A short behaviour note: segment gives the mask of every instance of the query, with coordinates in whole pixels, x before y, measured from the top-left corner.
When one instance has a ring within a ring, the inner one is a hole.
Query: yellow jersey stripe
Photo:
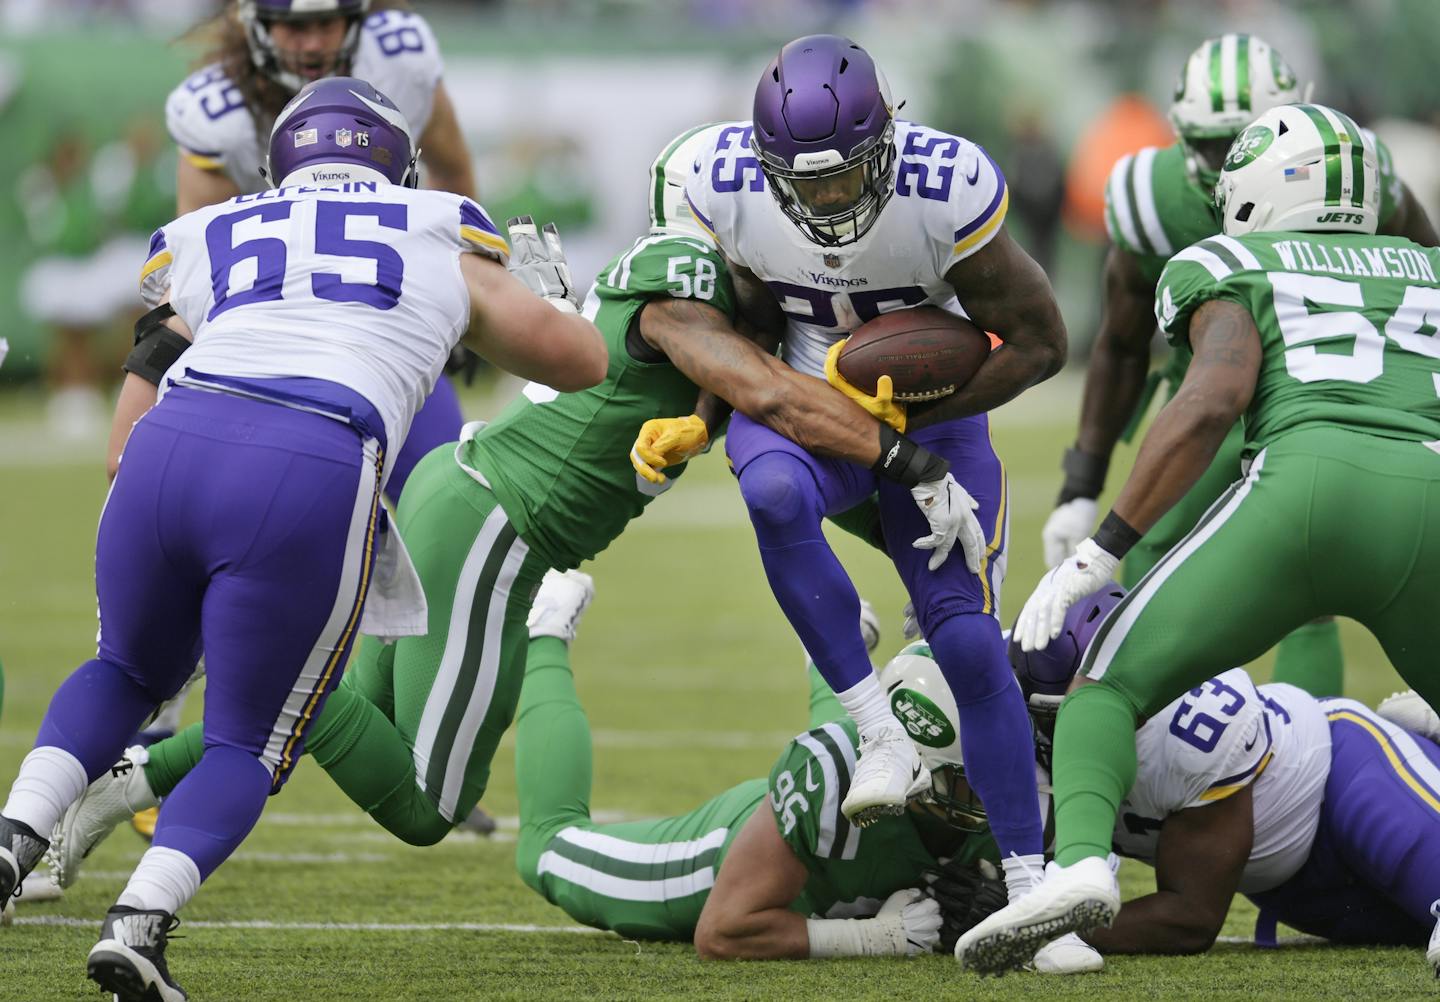
[[[182,156],[187,162],[201,170],[210,171],[220,171],[223,167],[221,160],[215,157],[206,156],[186,150],[181,150]]]
[[[1382,748],[1389,763],[1405,784],[1425,803],[1433,810],[1440,814],[1440,799],[1413,773],[1395,748],[1389,737],[1371,721],[1353,711],[1340,710],[1327,713],[1327,719],[1332,722],[1337,720],[1357,724],[1366,730]]]
[[[1007,186],[999,205],[989,220],[979,228],[956,243],[953,249],[953,253],[960,254],[988,240],[1003,222],[1008,210],[1009,194]]]
[[[460,229],[461,238],[465,241],[494,249],[507,256],[510,254],[507,242],[502,238],[495,234],[490,233],[477,227],[462,225]]]
[[[1221,787],[1213,787],[1202,793],[1199,799],[1203,801],[1216,801],[1224,799],[1236,793],[1259,778],[1273,758],[1274,750],[1270,750],[1264,757],[1251,775],[1247,775],[1244,780]]]
[[[169,250],[164,250],[154,255],[145,265],[140,275],[141,284],[154,272],[163,267],[172,263],[173,257]]]

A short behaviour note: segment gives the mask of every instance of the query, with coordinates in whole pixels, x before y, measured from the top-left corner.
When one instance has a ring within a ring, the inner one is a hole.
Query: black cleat
[[[26,825],[0,815],[0,903],[7,902],[12,895],[18,896],[23,880],[41,860],[49,846],[49,842]]]
[[[497,822],[477,804],[460,824],[461,829],[485,836],[491,836],[497,829]]]
[[[164,955],[169,934],[180,922],[173,914],[158,910],[142,910],[116,905],[109,910],[103,924],[100,939],[90,951],[87,960],[87,976],[104,990],[113,993],[115,1002],[187,1002],[188,996],[170,976]]]

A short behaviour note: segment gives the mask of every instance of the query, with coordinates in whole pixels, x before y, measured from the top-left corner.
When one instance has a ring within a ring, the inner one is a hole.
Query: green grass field
[[[559,998],[1007,998],[1025,996],[1136,998],[1398,998],[1430,994],[1434,987],[1419,951],[1342,949],[1306,942],[1264,952],[1246,945],[1255,910],[1238,898],[1224,933],[1235,939],[1198,958],[1113,958],[1103,974],[1062,980],[1026,974],[981,982],[943,955],[911,961],[829,961],[723,965],[698,962],[689,946],[639,944],[584,930],[523,886],[512,867],[515,804],[512,747],[505,744],[484,806],[503,820],[499,835],[487,840],[459,832],[428,850],[402,846],[347,802],[317,768],[303,765],[242,848],[202,889],[169,953],[173,972],[195,999],[256,1001]],[[595,729],[595,808],[632,818],[680,812],[743,778],[765,774],[786,740],[805,725],[807,695],[800,648],[769,595],[739,498],[718,454],[707,458],[591,567],[599,591],[573,652],[579,686]],[[11,781],[56,683],[93,652],[95,628],[91,569],[95,521],[104,494],[101,452],[45,445],[31,402],[0,399],[0,651],[7,686],[0,728],[0,787]],[[17,925],[0,931],[0,999],[29,1002],[94,998],[83,963],[100,921],[145,845],[123,829],[95,851],[84,878],[57,903],[20,904]],[[1055,495],[1059,454],[1073,427],[1078,383],[1063,377],[997,414],[995,441],[1009,468],[1013,519],[1006,616],[1013,616],[1040,574],[1039,529]],[[902,592],[885,560],[846,538],[836,544],[888,631],[881,650],[898,647]],[[1399,684],[1368,633],[1346,623],[1349,694],[1373,703]],[[1152,887],[1146,868],[1130,863],[1122,873],[1128,894]]]

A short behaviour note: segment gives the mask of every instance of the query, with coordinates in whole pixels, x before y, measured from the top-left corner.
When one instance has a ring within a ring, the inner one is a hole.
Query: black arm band
[[[1076,498],[1097,498],[1103,490],[1110,458],[1095,455],[1073,447],[1066,450],[1062,459],[1062,467],[1065,477],[1057,503],[1063,504]]]
[[[1142,537],[1141,533],[1122,519],[1112,510],[1107,515],[1091,538],[1099,547],[1117,558],[1123,558],[1126,554]]]
[[[165,327],[165,321],[174,316],[175,312],[171,303],[167,302],[154,308],[138,318],[133,327],[133,344],[138,345],[158,329]]]
[[[909,487],[922,483],[941,479],[948,473],[950,466],[948,460],[925,449],[897,432],[888,425],[882,425],[880,431],[880,457],[870,469],[876,474]]]
[[[165,373],[191,344],[189,340],[163,324],[163,316],[159,322],[153,323],[142,336],[139,322],[136,327],[138,340],[122,366],[123,370],[134,374],[155,385],[159,385]],[[162,309],[170,308],[167,304],[146,315],[142,321],[155,315]],[[173,315],[172,311],[164,317]]]

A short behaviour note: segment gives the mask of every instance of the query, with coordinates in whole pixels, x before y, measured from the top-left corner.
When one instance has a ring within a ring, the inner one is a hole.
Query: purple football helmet
[[[262,73],[289,91],[298,91],[308,82],[319,77],[349,73],[354,55],[359,45],[361,25],[370,7],[370,0],[239,0],[237,15],[244,29],[252,60]],[[276,45],[269,27],[276,22],[297,23],[335,18],[346,18],[345,32],[339,48],[323,55],[322,60],[311,64],[308,57],[284,52]]]
[[[409,123],[390,99],[367,82],[353,77],[330,77],[307,84],[282,110],[271,133],[266,172],[271,183],[278,186],[299,169],[316,169],[306,180],[313,183],[380,180],[409,187],[417,187],[416,152],[412,146]]]
[[[1125,596],[1126,590],[1112,579],[1095,592],[1072,605],[1067,612],[1060,634],[1043,650],[1025,652],[1014,638],[1009,641],[1008,656],[1019,681],[1029,710],[1038,730],[1047,738],[1053,735],[1055,716],[1074,676],[1079,669],[1088,648],[1106,617]]]
[[[828,247],[856,242],[873,226],[892,193],[895,163],[894,124],[888,85],[868,54],[849,39],[832,35],[811,35],[787,43],[763,74],[754,99],[752,144],[772,192],[782,210],[811,241]]]

